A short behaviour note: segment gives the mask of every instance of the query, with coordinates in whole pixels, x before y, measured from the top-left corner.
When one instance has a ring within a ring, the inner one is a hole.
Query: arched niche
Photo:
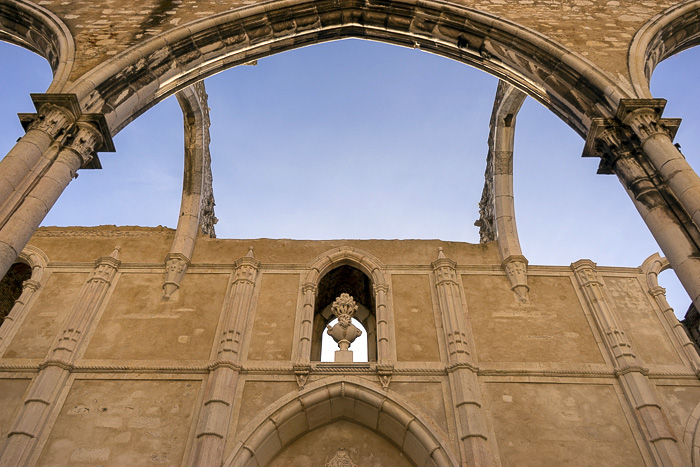
[[[285,467],[302,463],[311,466],[325,466],[333,460],[346,457],[357,466],[378,465],[396,467],[415,467],[400,450],[385,438],[374,431],[366,428],[359,424],[346,420],[338,420],[305,434],[285,448],[269,463],[269,467]]]
[[[302,304],[300,329],[296,350],[296,364],[307,365],[313,360],[312,355],[316,349],[313,344],[315,336],[320,338],[322,317],[315,322],[316,310],[320,307],[321,317],[334,288],[330,287],[327,296],[321,297],[317,306],[317,298],[322,291],[320,287],[323,278],[334,270],[339,270],[337,279],[347,278],[346,273],[354,278],[356,290],[373,309],[375,325],[369,329],[376,329],[376,361],[381,364],[389,363],[395,353],[390,342],[389,330],[392,312],[388,309],[389,303],[388,297],[389,289],[383,271],[383,264],[372,255],[360,249],[348,246],[343,246],[325,252],[312,261],[302,285]],[[370,308],[365,305],[368,311],[366,321],[371,323]],[[328,278],[329,284],[336,276],[332,273]],[[351,269],[339,269],[348,265]],[[368,292],[365,287],[371,288]]]
[[[234,447],[230,456],[223,464],[227,467],[258,467],[274,465],[273,459],[288,446],[305,435],[317,429],[341,420],[347,420],[383,437],[399,450],[414,465],[422,467],[455,467],[459,465],[453,453],[449,450],[447,442],[432,428],[424,417],[398,396],[374,387],[359,378],[347,377],[331,377],[308,385],[306,389],[281,399],[248,423]]]
[[[327,326],[334,318],[331,307],[334,301],[343,293],[349,294],[358,306],[358,310],[354,313],[354,318],[360,322],[367,334],[367,353],[368,361],[372,362],[377,360],[376,310],[372,282],[366,274],[350,264],[345,264],[331,270],[322,277],[318,285],[314,309],[314,315],[311,351],[311,361],[321,361],[322,339]],[[357,350],[353,343],[349,350]]]

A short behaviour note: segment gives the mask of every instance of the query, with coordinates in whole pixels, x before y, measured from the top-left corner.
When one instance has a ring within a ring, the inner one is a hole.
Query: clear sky
[[[462,64],[420,51],[360,40],[347,40],[314,46],[266,58],[256,65],[234,68],[206,80],[212,116],[211,147],[219,238],[284,238],[307,239],[360,238],[418,238],[478,242],[478,204],[483,186],[489,119],[498,79]],[[658,248],[615,176],[596,175],[598,160],[580,158],[584,141],[540,104],[528,98],[517,120],[515,155],[515,196],[518,227],[523,251],[531,264],[564,265],[587,257],[602,265],[637,266]],[[118,153],[102,153],[103,171],[81,171],[48,216],[43,225],[176,225],[182,184],[183,155],[182,116],[175,98],[169,98],[143,115],[114,138]],[[700,51],[690,50],[661,63],[652,80],[653,94],[669,100],[665,116],[685,119],[677,137],[691,165],[698,169],[700,146],[700,93],[696,82],[700,72]],[[52,77],[47,63],[36,54],[0,42],[0,57],[5,66],[0,73],[0,153],[5,154],[22,132],[15,113],[34,111],[28,93],[45,91]],[[661,276],[677,314],[682,317],[690,302],[670,271]]]

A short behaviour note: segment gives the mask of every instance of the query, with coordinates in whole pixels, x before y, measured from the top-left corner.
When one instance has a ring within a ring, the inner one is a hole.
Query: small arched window
[[[358,269],[348,265],[342,265],[330,271],[320,280],[315,302],[312,338],[311,361],[333,361],[333,351],[339,348],[326,331],[329,325],[333,326],[338,321],[332,309],[334,303],[344,294],[349,294],[357,308],[353,317],[353,324],[362,331],[362,335],[351,345],[349,350],[356,351],[355,361],[361,361],[357,358],[365,353],[358,350],[360,346],[366,345],[367,357],[366,361],[377,361],[377,355],[376,316],[373,290],[370,278]]]
[[[0,282],[0,324],[3,322],[12,309],[16,300],[19,298],[22,292],[23,283],[27,280],[31,278],[32,268],[28,265],[21,262],[14,263]]]

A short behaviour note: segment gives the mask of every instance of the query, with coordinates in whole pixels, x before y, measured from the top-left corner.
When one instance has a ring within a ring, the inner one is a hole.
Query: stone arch
[[[9,313],[0,327],[0,356],[3,354],[12,339],[21,325],[28,311],[28,305],[46,279],[45,271],[49,260],[43,251],[36,247],[28,244],[21,252],[16,261],[21,262],[27,265],[31,268],[31,277],[23,283],[22,292]]]
[[[68,91],[76,94],[86,112],[105,113],[112,134],[116,133],[151,106],[181,89],[225,69],[277,53],[317,43],[351,37],[375,40],[403,46],[414,47],[471,65],[507,81],[542,102],[582,136],[586,134],[592,118],[612,116],[625,93],[613,80],[584,58],[541,34],[505,19],[470,8],[433,0],[428,1],[408,0],[392,2],[371,2],[367,0],[281,0],[242,8],[185,24],[170,30],[125,51],[82,76]]]
[[[328,251],[320,255],[311,262],[302,286],[303,297],[301,314],[302,318],[297,346],[297,364],[308,365],[311,358],[312,343],[314,331],[313,327],[318,286],[321,280],[328,272],[341,266],[349,265],[366,275],[371,281],[373,294],[376,329],[376,345],[377,363],[383,365],[394,359],[395,349],[390,343],[389,334],[389,325],[391,312],[388,308],[388,297],[389,287],[383,271],[384,267],[380,260],[367,252],[357,248],[348,246],[342,246]]]
[[[0,0],[0,39],[25,48],[43,57],[49,62],[54,76],[47,92],[60,92],[68,80],[75,58],[75,45],[73,37],[65,23],[49,10],[27,0]]]
[[[249,423],[224,465],[230,467],[265,466],[287,445],[310,431],[338,420],[349,420],[373,431],[386,438],[401,450],[416,466],[455,467],[459,465],[444,439],[407,403],[394,394],[375,388],[358,378],[348,377],[331,377],[308,385],[306,389],[296,394],[290,394],[268,408]]]
[[[652,96],[649,85],[653,71],[660,62],[669,57],[691,47],[700,44],[700,0],[691,0],[676,5],[653,17],[637,31],[630,46],[628,62],[631,81],[635,92],[639,98],[651,98]]]
[[[698,403],[690,415],[686,423],[685,427],[683,440],[686,447],[690,452],[691,464],[694,467],[700,467],[700,403]]]

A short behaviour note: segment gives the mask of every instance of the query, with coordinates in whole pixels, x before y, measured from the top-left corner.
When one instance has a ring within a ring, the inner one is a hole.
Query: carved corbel
[[[163,300],[169,300],[176,291],[180,289],[180,284],[190,263],[188,258],[184,255],[179,253],[169,253],[165,259],[165,267],[166,271],[165,280],[163,286]]]
[[[394,367],[392,364],[380,364],[377,366],[377,370],[379,381],[382,386],[383,390],[388,391],[391,380],[393,375]]]
[[[527,283],[527,269],[528,261],[523,255],[511,255],[502,262],[502,266],[506,273],[511,285],[511,289],[522,303],[529,303],[529,287]]]
[[[295,363],[293,366],[293,369],[298,386],[298,390],[303,390],[308,380],[311,369],[310,365],[306,364]]]

